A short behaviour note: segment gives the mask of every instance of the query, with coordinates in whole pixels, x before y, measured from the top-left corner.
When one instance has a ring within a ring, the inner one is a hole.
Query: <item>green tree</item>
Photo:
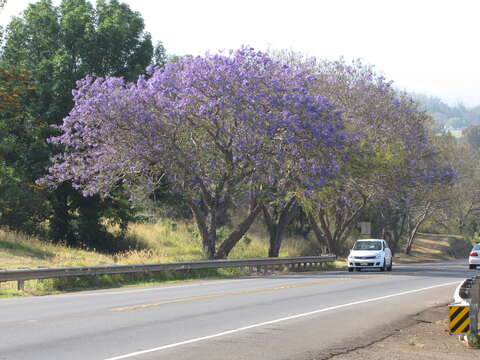
[[[159,66],[162,67],[167,63],[168,59],[167,55],[166,50],[161,41],[160,41],[155,45],[154,54],[154,58],[153,63],[155,66]]]
[[[31,86],[31,78],[29,73],[24,69],[17,67],[10,67],[0,66],[0,195],[0,224],[30,232],[35,232],[37,224],[45,220],[45,215],[48,211],[48,205],[44,200],[44,194],[39,187],[34,184],[36,179],[32,177],[29,170],[35,162],[35,157],[43,145],[39,134],[42,124],[36,121],[26,110],[27,104],[25,100],[34,90]]]
[[[99,76],[120,76],[130,79],[136,78],[152,62],[153,48],[150,34],[144,31],[144,23],[140,14],[130,9],[128,5],[114,0],[110,1],[98,0],[95,7],[87,0],[63,0],[59,6],[54,6],[50,0],[42,0],[28,6],[22,15],[12,20],[6,30],[4,47],[1,56],[0,65],[6,68],[19,66],[29,71],[34,92],[25,99],[25,111],[40,124],[49,125],[59,125],[73,106],[72,91],[76,86],[76,81],[88,75]],[[94,240],[105,232],[100,222],[101,217],[107,214],[118,214],[118,211],[108,211],[112,201],[105,202],[96,197],[84,199],[67,184],[60,186],[54,193],[46,194],[53,211],[50,215],[50,222],[52,234],[55,239],[74,245],[89,239]],[[44,175],[50,155],[62,150],[43,141],[56,131],[48,126],[40,127],[39,137],[43,139],[42,150],[24,155],[29,159],[26,171],[32,177],[38,178]],[[73,228],[78,216],[78,229]],[[35,149],[24,149],[27,153]]]

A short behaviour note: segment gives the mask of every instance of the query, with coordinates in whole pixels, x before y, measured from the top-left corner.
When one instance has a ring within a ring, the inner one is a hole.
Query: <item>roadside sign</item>
[[[470,316],[469,318],[470,307],[463,305],[449,305],[449,328],[450,334],[455,334],[470,333]]]
[[[358,225],[360,232],[361,235],[366,235],[370,236],[371,234],[371,222],[359,222]]]

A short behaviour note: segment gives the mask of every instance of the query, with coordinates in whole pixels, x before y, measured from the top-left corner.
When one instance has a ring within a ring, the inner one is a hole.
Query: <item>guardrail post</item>
[[[480,338],[478,334],[478,317],[480,297],[480,276],[476,276],[473,280],[471,289],[470,290],[470,315],[469,313],[470,321],[470,334],[467,335],[468,342],[470,346],[475,347],[480,347]]]
[[[22,291],[24,290],[25,281],[23,280],[18,280],[17,285],[17,290]]]

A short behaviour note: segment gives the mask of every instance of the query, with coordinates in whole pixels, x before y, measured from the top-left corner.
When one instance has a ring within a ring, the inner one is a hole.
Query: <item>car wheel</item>
[[[348,271],[351,272],[355,271],[354,270],[354,268],[352,267],[348,267]]]
[[[382,267],[381,266],[380,271],[385,272],[387,270],[386,261],[384,261],[384,263]]]
[[[356,268],[354,269],[358,272],[361,272],[361,268]]]
[[[392,271],[393,265],[393,260],[391,260],[390,264],[387,268],[387,271]]]
[[[469,267],[471,269],[476,269],[476,265],[474,265],[470,264]]]

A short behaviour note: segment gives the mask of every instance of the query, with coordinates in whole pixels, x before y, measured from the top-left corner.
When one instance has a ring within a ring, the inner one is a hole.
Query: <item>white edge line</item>
[[[295,319],[309,316],[324,312],[330,311],[361,304],[390,298],[414,293],[451,285],[460,283],[457,281],[428,287],[379,297],[333,306],[308,312],[285,317],[238,328],[210,335],[179,342],[161,346],[155,348],[134,352],[127,354],[104,359],[105,360],[119,360],[133,357],[149,353],[168,349],[180,346],[194,343],[219,337],[252,329],[255,328]]]

